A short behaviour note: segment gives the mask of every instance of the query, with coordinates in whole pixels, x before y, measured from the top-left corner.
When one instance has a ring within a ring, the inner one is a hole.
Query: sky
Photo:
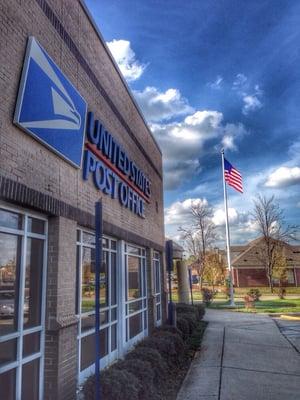
[[[86,0],[87,5],[162,150],[164,171],[164,201],[166,234],[177,240],[181,239],[177,228],[191,224],[190,211],[191,203],[203,202],[213,209],[213,221],[218,228],[221,247],[225,237],[221,157],[220,150],[224,148],[226,158],[242,173],[244,193],[240,194],[228,187],[228,200],[231,240],[232,244],[244,243],[258,236],[257,230],[251,216],[253,201],[259,194],[269,197],[274,195],[276,201],[283,210],[287,223],[300,225],[300,67],[300,2],[295,0],[189,0],[185,2],[178,0]]]

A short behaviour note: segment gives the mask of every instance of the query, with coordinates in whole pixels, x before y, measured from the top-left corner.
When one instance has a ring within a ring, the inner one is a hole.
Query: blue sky
[[[224,219],[220,150],[224,146],[227,159],[242,173],[244,182],[244,195],[228,188],[232,242],[241,243],[258,235],[250,215],[255,196],[259,193],[269,196],[275,195],[277,201],[284,210],[288,222],[300,224],[300,131],[300,72],[300,2],[293,0],[201,0],[178,1],[138,0],[85,0],[104,38],[108,44],[163,151],[164,161],[166,234],[178,239],[178,226],[189,223],[189,209],[191,202],[204,201],[214,208],[214,223],[220,227],[220,234],[222,239]]]

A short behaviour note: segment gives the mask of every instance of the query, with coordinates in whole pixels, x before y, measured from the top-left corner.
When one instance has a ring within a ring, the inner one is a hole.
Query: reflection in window
[[[80,369],[82,371],[88,367],[95,363],[95,333],[90,335],[86,336],[81,339],[81,363]],[[100,354],[101,358],[108,354],[108,328],[100,330]]]
[[[1,400],[2,399],[9,400],[15,400],[16,375],[16,371],[17,370],[13,369],[1,374],[0,375]]]
[[[38,239],[28,238],[27,245],[26,265],[25,282],[25,290],[24,311],[23,309],[24,317],[24,328],[29,328],[35,326],[40,325],[41,317],[41,306],[42,284],[43,258],[43,254],[44,244],[43,240]]]
[[[23,217],[22,215],[12,212],[6,210],[0,209],[0,226],[2,227],[14,229],[18,229],[18,230],[22,229],[22,225]]]
[[[81,308],[81,312],[86,312],[91,311],[95,309],[95,250],[90,248],[84,247],[82,251],[83,251],[82,260],[82,293]]]
[[[138,257],[128,256],[128,283],[127,296],[127,300],[131,300],[139,298],[142,296],[141,291],[142,291],[141,278],[141,264],[140,266],[141,261]]]
[[[17,339],[13,339],[8,341],[2,342],[0,342],[0,367],[3,365],[16,360]]]
[[[4,335],[13,332],[17,330],[18,292],[19,267],[20,261],[21,237],[14,235],[0,233],[0,335]]]

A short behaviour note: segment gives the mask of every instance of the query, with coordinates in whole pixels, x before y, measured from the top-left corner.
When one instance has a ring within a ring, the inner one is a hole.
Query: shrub
[[[198,324],[192,335],[188,338],[187,343],[189,349],[193,351],[195,351],[199,350],[203,334],[207,325],[207,322],[203,321],[199,323]]]
[[[137,349],[139,347],[148,347],[157,350],[161,355],[166,362],[169,368],[176,366],[177,368],[178,364],[178,359],[176,351],[176,349],[174,341],[169,338],[161,337],[156,337],[158,336],[154,337],[151,337],[147,338],[137,345]]]
[[[139,400],[143,388],[138,378],[133,374],[125,370],[121,370],[110,368],[101,373],[100,397],[104,400]],[[92,376],[85,382],[83,390],[85,400],[95,400],[95,376]]]
[[[178,303],[177,305],[176,303],[176,313],[178,314],[182,314],[195,313],[195,306],[187,304],[182,303]]]
[[[190,332],[190,327],[189,322],[184,316],[180,316],[178,317],[177,318],[177,327],[182,333],[183,338],[185,339],[189,336]]]
[[[196,315],[198,320],[202,320],[203,316],[204,318],[205,313],[205,309],[203,305],[201,304],[196,304],[194,307],[196,311]]]
[[[286,289],[282,287],[281,286],[278,290],[278,295],[279,299],[284,299],[286,295]]]
[[[172,333],[167,331],[159,330],[153,332],[153,337],[156,337],[169,340],[173,342],[174,343],[176,352],[179,357],[182,357],[184,352],[184,343],[182,338],[180,334],[176,333]]]
[[[253,298],[255,302],[256,301],[260,301],[259,300],[261,296],[261,293],[259,289],[251,288],[253,289],[250,289],[247,293],[247,295]]]
[[[160,385],[164,383],[166,377],[167,369],[167,364],[158,351],[152,348],[145,347],[137,347],[126,355],[126,359],[138,359],[149,362],[154,373],[154,378],[156,382]]]
[[[154,329],[153,333],[155,336],[156,332],[169,332],[173,334],[179,334],[177,335],[182,336],[182,331],[176,327],[169,325],[164,325],[162,326]]]
[[[215,294],[215,292],[207,288],[202,288],[202,295],[203,303],[207,306],[209,306],[211,303]]]
[[[155,374],[150,363],[146,361],[138,359],[125,359],[127,360],[120,361],[113,365],[112,369],[116,369],[129,372],[138,378],[142,386],[139,395],[140,399],[147,400],[158,400],[158,396],[156,388],[154,382],[154,378]]]
[[[254,308],[255,306],[254,302],[254,298],[252,296],[247,295],[243,297],[245,298],[244,299],[245,307],[248,308]]]

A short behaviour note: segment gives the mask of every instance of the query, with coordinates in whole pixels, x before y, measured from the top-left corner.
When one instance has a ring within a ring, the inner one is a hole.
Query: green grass
[[[277,298],[275,298],[271,300],[264,300],[255,302],[255,308],[245,308],[244,301],[236,301],[236,306],[234,309],[229,306],[229,301],[223,302],[217,301],[219,302],[213,302],[208,308],[221,309],[229,309],[235,311],[263,313],[281,313],[300,312],[300,299],[286,299],[282,300]]]

